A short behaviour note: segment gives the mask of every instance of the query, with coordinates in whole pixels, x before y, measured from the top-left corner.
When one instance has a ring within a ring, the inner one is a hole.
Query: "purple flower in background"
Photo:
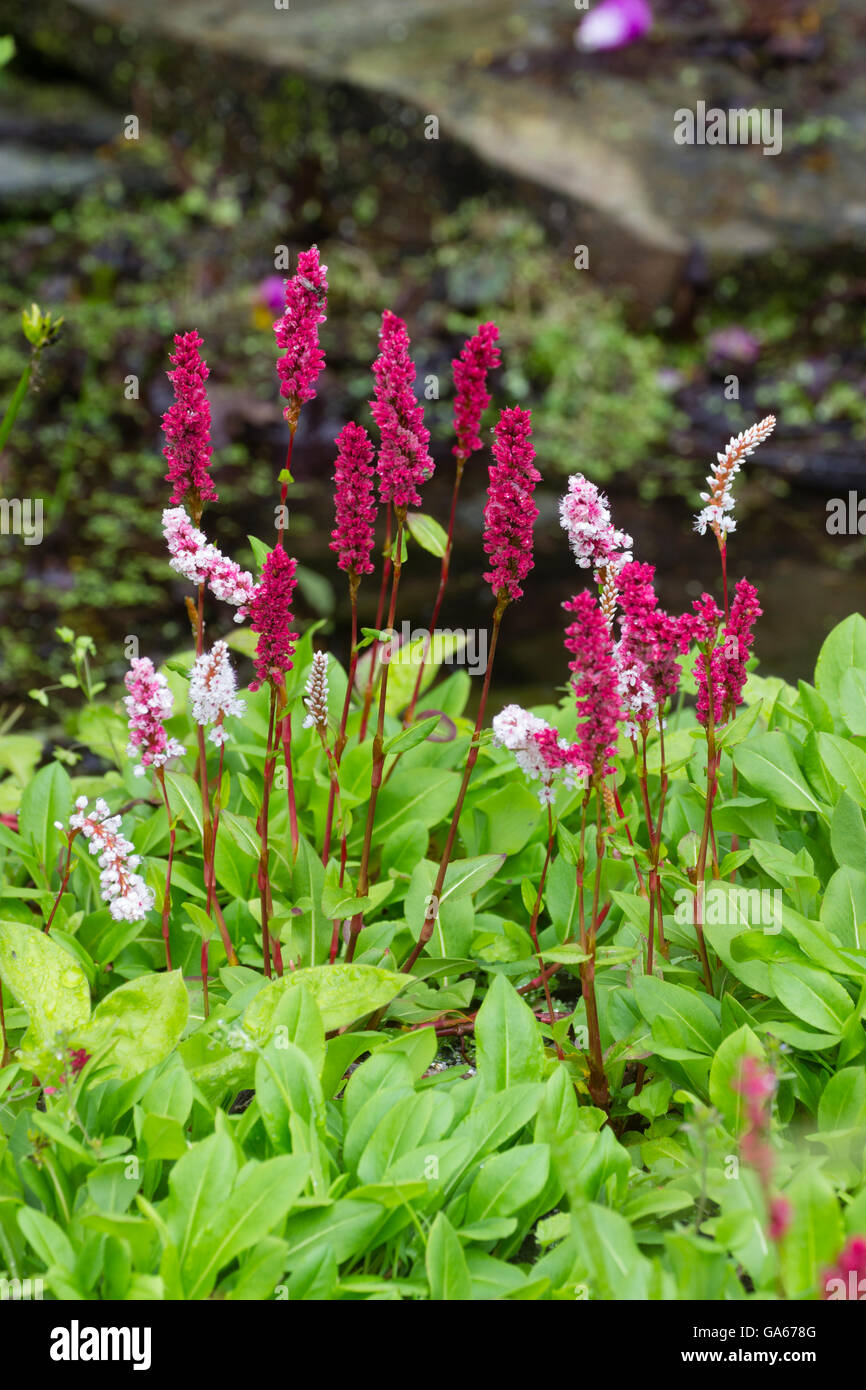
[[[272,316],[276,317],[282,314],[285,306],[285,283],[284,278],[278,275],[269,275],[260,282],[257,291],[257,297],[262,305],[268,309]]]
[[[712,332],[708,340],[708,347],[711,359],[718,361],[728,361],[748,365],[754,364],[760,355],[761,347],[759,340],[748,330],[738,325],[732,325]]]
[[[584,18],[575,33],[575,45],[583,51],[592,52],[611,50],[622,47],[644,36],[652,27],[652,13],[647,0],[600,0]]]

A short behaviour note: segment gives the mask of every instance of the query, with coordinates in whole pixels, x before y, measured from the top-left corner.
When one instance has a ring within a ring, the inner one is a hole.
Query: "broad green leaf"
[[[531,1010],[503,975],[497,974],[477,1015],[475,1032],[478,1070],[482,1086],[487,1091],[502,1091],[517,1083],[541,1080],[544,1062],[544,1048],[538,1024]]]
[[[510,1216],[539,1196],[546,1183],[550,1166],[550,1151],[547,1143],[516,1145],[504,1153],[497,1154],[484,1163],[470,1189],[462,1224],[470,1225],[494,1217]]]
[[[866,949],[866,872],[845,864],[831,878],[826,887],[820,910],[821,924],[835,936],[843,947],[858,950]]]
[[[841,687],[845,676],[851,668],[866,669],[866,620],[858,614],[853,614],[835,627],[825,640],[818,655],[815,672],[815,685],[835,716],[841,715]]]
[[[840,709],[843,720],[852,734],[859,736],[866,735],[866,669],[851,668],[843,675],[839,690]]]
[[[177,970],[168,973],[140,976],[121,985],[104,998],[96,1007],[85,1034],[95,1048],[109,1045],[104,1060],[114,1066],[118,1078],[128,1080],[151,1068],[166,1057],[179,1042],[187,1022],[189,998],[181,972]]]
[[[789,739],[780,730],[758,735],[738,745],[732,756],[739,773],[746,778],[752,787],[781,806],[796,810],[821,811],[821,805],[810,790],[794,756]]]
[[[275,1038],[263,1051],[256,1061],[255,1078],[256,1097],[265,1128],[272,1145],[279,1152],[306,1150],[306,1144],[294,1142],[299,1134],[298,1121],[303,1131],[324,1123],[324,1102],[317,1076],[310,1060],[298,1047]]]
[[[834,809],[830,825],[831,847],[838,866],[846,865],[859,870],[866,864],[866,827],[861,809],[847,793],[843,793]]]
[[[712,1054],[719,1044],[721,1036],[719,1022],[707,1003],[695,992],[651,976],[638,976],[634,982],[634,994],[640,1011],[651,1025],[661,1016],[673,1029],[671,1037],[679,1046],[701,1053]]]
[[[445,1215],[440,1212],[436,1217],[427,1240],[426,1257],[426,1267],[430,1290],[430,1296],[433,1301],[472,1301],[472,1284],[462,1247],[457,1234]]]
[[[179,1263],[183,1265],[195,1238],[224,1207],[234,1186],[238,1165],[235,1149],[229,1134],[225,1130],[215,1132],[189,1150],[187,1154],[173,1165],[169,1178],[169,1198],[161,1205],[161,1212],[177,1249]]]
[[[455,801],[460,781],[460,773],[438,768],[420,768],[404,769],[400,766],[384,786],[378,800],[375,829],[377,839],[386,837],[406,820],[415,820],[430,828],[449,814]],[[356,830],[359,844],[363,834],[363,825]]]
[[[721,746],[729,749],[741,743],[748,735],[757,722],[762,711],[764,701],[760,699],[753,704],[746,706],[727,727],[725,727],[717,737],[717,747]]]
[[[717,1050],[711,1066],[709,1080],[709,1093],[711,1102],[721,1114],[730,1132],[735,1136],[741,1135],[748,1126],[747,1105],[746,1098],[740,1088],[744,1059],[748,1056],[758,1062],[765,1063],[764,1049],[752,1029],[745,1025],[724,1039]]]
[[[274,1025],[275,1013],[286,991],[303,985],[315,999],[326,1033],[345,1026],[387,1005],[413,980],[413,976],[362,964],[337,964],[305,968],[291,972],[273,981],[258,993],[245,1012],[244,1023],[250,1033],[261,1043],[267,1042]]]
[[[821,765],[830,781],[841,790],[848,791],[860,807],[866,806],[866,753],[851,741],[834,734],[819,732],[816,736],[816,746]]]
[[[23,1045],[35,1053],[53,1048],[58,1030],[75,1033],[85,1025],[90,1015],[90,992],[85,974],[70,953],[42,931],[16,922],[0,921],[0,980],[27,1011],[30,1022]]]
[[[18,827],[22,838],[32,844],[41,865],[48,869],[56,861],[62,842],[54,823],[59,820],[65,825],[68,820],[73,797],[72,781],[60,762],[55,761],[40,770],[26,786],[21,796]]]
[[[440,718],[438,714],[412,724],[386,741],[384,749],[385,754],[395,754],[405,752],[426,740],[440,722]]]
[[[186,773],[165,771],[165,779],[168,797],[173,816],[184,822],[188,829],[197,832],[199,837],[203,837],[202,804],[202,793],[195,781]]]
[[[190,1300],[208,1297],[221,1269],[239,1254],[257,1243],[282,1223],[306,1184],[310,1166],[306,1155],[283,1155],[245,1168],[227,1200],[205,1228],[195,1236],[188,1252],[184,1274]]]
[[[838,1202],[828,1178],[815,1168],[797,1174],[784,1193],[793,1211],[791,1223],[780,1244],[780,1261],[783,1286],[789,1299],[800,1299],[814,1297],[822,1292],[821,1281],[824,1271],[832,1266],[843,1242],[844,1236]]]
[[[433,555],[441,558],[445,553],[448,539],[447,534],[442,527],[432,516],[421,513],[408,512],[406,518],[406,525],[412,538],[424,549]]]
[[[851,999],[844,989],[829,973],[797,965],[770,964],[769,970],[773,992],[797,1019],[827,1033],[841,1032],[854,1007]]]
[[[818,1124],[821,1131],[861,1130],[866,1123],[866,1071],[860,1066],[843,1069],[831,1077],[822,1094],[818,1112]]]

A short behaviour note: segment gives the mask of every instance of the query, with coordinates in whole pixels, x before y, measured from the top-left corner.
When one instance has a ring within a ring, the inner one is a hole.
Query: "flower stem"
[[[486,704],[489,692],[493,665],[502,619],[509,600],[507,594],[503,589],[499,594],[493,617],[492,632],[486,672],[481,694],[478,713],[463,776],[444,849],[418,941],[402,967],[403,972],[409,972],[432,935],[438,914],[438,905],[453,847],[467,789],[478,756]]]
[[[440,582],[431,617],[427,635],[411,699],[403,718],[403,723],[406,727],[412,722],[421,687],[427,657],[429,653],[442,604],[449,574],[458,497],[465,461],[463,455],[458,455],[451,505],[446,545],[440,568]]]
[[[358,658],[357,648],[357,596],[360,577],[351,571],[349,581],[352,620],[351,645],[347,684],[340,724],[334,747],[334,760],[338,769],[347,739],[346,730]],[[336,795],[339,795],[339,780],[335,786],[332,778],[329,794],[322,859],[323,864],[327,865],[330,849]]]
[[[377,799],[382,780],[385,759],[384,746],[384,732],[388,679],[390,663],[385,660],[381,677],[376,732],[373,740],[371,786],[357,888],[358,896],[364,898],[369,886],[369,864]],[[406,508],[397,508],[397,525],[393,555],[393,578],[387,624],[389,632],[393,629],[402,565],[402,539]],[[345,961],[352,962],[356,942],[363,925],[363,914],[357,914],[352,920]]]
[[[582,810],[579,860],[577,868],[577,881],[579,904],[579,925],[581,950],[590,957],[580,964],[581,991],[586,1011],[589,1065],[589,1089],[593,1104],[606,1111],[610,1103],[609,1087],[604,1069],[595,985],[596,936],[600,920],[598,910],[602,856],[604,851],[604,838],[602,830],[602,808],[600,787],[596,784],[596,859],[591,917],[587,928],[584,899],[585,845],[587,811],[591,790],[587,791]]]
[[[74,831],[69,836],[67,844],[67,855],[64,873],[60,888],[43,930],[47,934],[50,930],[57,909],[67,886],[71,872],[72,842],[78,832]]]
[[[391,571],[391,532],[392,528],[390,506],[387,513],[385,545],[383,551],[383,570],[375,622],[375,627],[378,631],[381,627],[388,581]],[[369,669],[365,691],[359,735],[359,741],[363,742],[366,735],[372,698],[376,659],[375,654],[378,647],[374,644],[371,650]]]
[[[268,854],[268,826],[270,790],[273,781],[276,756],[274,742],[277,689],[272,683],[263,788],[263,799],[259,822],[261,847],[258,876],[261,910],[262,945],[265,977],[271,978],[271,957],[268,924],[269,897]]]
[[[156,771],[156,775],[162,794],[167,816],[170,841],[162,915],[162,933],[164,941],[166,964],[166,969],[171,972],[172,968],[169,939],[169,931],[171,907],[171,878],[176,839],[176,833],[167,793],[163,768],[159,767]]]
[[[537,925],[547,874],[555,843],[555,827],[552,814],[552,807],[548,803],[548,840],[546,852],[529,927],[530,934],[536,953],[550,1021],[552,1027],[554,1016],[551,994],[539,943]],[[559,1043],[555,1041],[557,1055],[560,1061],[564,1060],[564,1054]]]

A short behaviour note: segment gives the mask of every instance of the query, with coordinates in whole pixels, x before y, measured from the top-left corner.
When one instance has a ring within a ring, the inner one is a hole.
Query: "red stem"
[[[418,941],[402,967],[403,972],[409,972],[432,935],[438,913],[438,904],[452,851],[467,789],[478,756],[485,709],[490,687],[494,658],[502,619],[509,600],[503,589],[499,594],[493,617],[492,633],[487,665],[475,727],[462,780],[442,857]]]
[[[404,725],[409,725],[412,721],[421,687],[425,665],[432,641],[443,600],[449,572],[458,497],[465,461],[463,455],[458,455],[450,512],[446,546],[441,565],[439,586],[431,617],[425,644],[411,699],[403,718]]]

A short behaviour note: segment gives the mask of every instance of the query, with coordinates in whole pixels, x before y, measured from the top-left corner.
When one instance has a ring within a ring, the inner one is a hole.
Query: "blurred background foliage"
[[[427,408],[440,475],[428,489],[427,509],[442,518],[450,489],[450,360],[479,321],[492,317],[500,326],[503,356],[493,403],[532,405],[543,486],[538,565],[501,673],[503,689],[531,699],[539,670],[565,677],[558,605],[574,577],[555,517],[561,475],[580,470],[611,488],[619,522],[637,534],[641,557],[660,564],[663,596],[681,605],[713,578],[711,549],[687,533],[707,465],[731,434],[772,409],[781,429],[739,489],[750,575],[766,585],[766,657],[782,675],[805,671],[823,632],[855,605],[863,537],[828,539],[824,525],[825,498],[859,475],[866,424],[862,266],[855,257],[772,252],[714,277],[696,263],[676,290],[649,307],[629,294],[630,265],[605,284],[573,265],[576,219],[562,200],[485,164],[453,139],[418,140],[419,114],[392,97],[280,72],[239,56],[191,48],[128,23],[113,26],[56,0],[25,12],[0,4],[0,31],[15,35],[0,80],[0,131],[13,152],[0,183],[0,401],[7,401],[28,357],[19,317],[31,300],[66,318],[60,341],[45,352],[0,467],[4,496],[44,498],[45,542],[36,547],[2,536],[3,695],[15,701],[64,670],[58,623],[92,636],[101,675],[119,681],[129,633],[159,660],[187,642],[182,591],[167,567],[159,522],[166,499],[160,418],[172,398],[164,372],[173,333],[195,327],[204,336],[213,414],[214,474],[221,500],[207,518],[213,540],[250,567],[249,532],[267,537],[286,438],[277,395],[272,330],[275,247],[319,244],[329,268],[328,366],[316,401],[304,411],[295,453],[290,534],[302,567],[302,617],[326,617],[339,656],[345,649],[345,595],[327,549],[334,436],[348,417],[369,425],[370,374],[381,310],[388,305],[408,320],[422,388],[432,375],[441,393]],[[488,620],[478,532],[487,473],[478,460],[461,507],[455,580],[442,623],[467,625]],[[419,554],[406,590],[413,623],[426,623],[435,560]],[[734,371],[740,380],[739,400],[725,400],[724,381]],[[139,119],[138,139],[124,136],[128,112]],[[27,698],[20,719],[45,717]]]

